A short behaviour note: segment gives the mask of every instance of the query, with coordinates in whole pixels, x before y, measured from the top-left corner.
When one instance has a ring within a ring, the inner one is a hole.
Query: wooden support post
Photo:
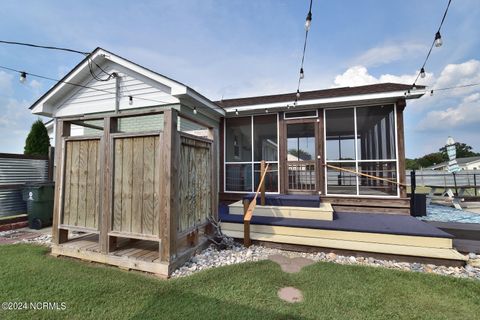
[[[264,178],[261,182],[261,205],[264,206],[265,206],[266,203],[265,198],[265,180]],[[262,160],[261,163],[260,177],[263,177],[265,170],[266,165],[265,160]]]
[[[62,222],[63,207],[64,173],[65,168],[64,159],[66,150],[63,138],[70,135],[70,123],[57,119],[55,121],[55,127],[56,135],[55,142],[56,148],[55,161],[57,168],[55,173],[56,177],[54,204],[52,231],[52,242],[57,245],[66,242],[68,239],[68,230],[60,229],[59,226]]]
[[[251,245],[250,232],[250,221],[244,221],[244,245],[245,247],[249,247]]]
[[[48,150],[48,181],[54,181],[55,174],[54,170],[55,166],[55,147],[50,146]]]
[[[245,217],[245,213],[246,214],[250,204],[250,200],[246,199],[243,200],[244,215]]]
[[[101,177],[102,184],[101,188],[102,192],[101,197],[102,208],[100,216],[100,245],[101,251],[105,254],[114,250],[116,243],[115,238],[109,237],[108,233],[112,230],[112,204],[113,182],[113,142],[110,134],[115,132],[117,127],[117,118],[106,117],[104,120],[104,134],[102,138],[101,157],[102,164]]]
[[[160,260],[164,262],[172,262],[176,257],[177,220],[178,216],[178,174],[179,152],[179,135],[177,131],[177,110],[171,109],[164,112],[164,120],[163,144],[160,155],[160,211],[159,228],[161,241],[160,252]]]
[[[397,128],[397,134],[398,156],[398,166],[397,170],[398,176],[398,180],[400,184],[400,198],[407,198],[407,192],[406,187],[403,186],[406,184],[406,178],[405,155],[404,130],[403,111],[406,105],[405,99],[397,100],[396,106]]]

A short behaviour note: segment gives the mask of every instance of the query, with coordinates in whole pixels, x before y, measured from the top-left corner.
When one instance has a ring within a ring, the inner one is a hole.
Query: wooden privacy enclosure
[[[189,258],[194,251],[206,244],[209,227],[208,216],[216,217],[216,185],[215,128],[209,128],[209,137],[200,137],[177,130],[178,111],[171,109],[152,113],[163,113],[163,130],[143,132],[118,132],[117,125],[119,118],[138,116],[133,112],[111,115],[103,118],[103,136],[70,136],[70,124],[98,118],[83,117],[72,119],[57,119],[57,154],[57,179],[53,230],[54,244],[51,251],[55,255],[64,255],[167,275]],[[69,239],[69,231],[83,232],[89,237],[82,241]],[[127,253],[135,253],[133,259],[130,255],[122,256]],[[140,259],[141,263],[128,260]],[[82,247],[71,245],[82,243]]]

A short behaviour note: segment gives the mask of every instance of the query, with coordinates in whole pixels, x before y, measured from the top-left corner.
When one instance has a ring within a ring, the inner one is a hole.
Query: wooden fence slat
[[[100,145],[101,147],[101,142],[100,140],[96,140],[96,165],[95,188],[95,204],[94,223],[95,229],[99,229],[99,225],[100,217],[101,210],[100,209],[102,204],[100,200],[101,198],[100,192],[101,186],[101,162],[102,164]]]
[[[132,200],[131,223],[131,231],[134,233],[142,233],[142,213],[143,209],[142,207],[143,203],[142,199],[143,187],[143,154],[144,148],[143,144],[144,138],[140,137],[141,138],[133,138],[133,181]]]
[[[123,139],[115,139],[114,142],[115,153],[114,158],[115,163],[114,166],[114,186],[113,184],[114,192],[113,217],[113,230],[118,231],[122,231],[122,198],[123,176]]]
[[[156,161],[159,159],[161,150],[160,148],[163,144],[163,132],[162,131],[155,140],[154,147],[155,147],[154,156],[154,180],[153,209],[154,215],[153,234],[159,236],[159,230],[160,208],[160,174],[161,170],[159,161]]]
[[[71,177],[72,155],[72,142],[66,142],[66,148],[65,153],[66,151],[65,174],[65,178],[64,185],[65,183],[64,199],[63,218],[60,223],[67,225],[70,224],[71,215],[70,212],[70,203],[71,197],[70,193],[71,187]]]
[[[91,228],[95,228],[95,221],[96,191],[97,159],[98,142],[94,140],[89,140],[91,141],[86,141],[88,148],[87,178],[86,187],[86,218],[85,227]]]
[[[143,164],[143,202],[142,206],[143,210],[142,215],[142,234],[153,235],[154,215],[153,193],[154,189],[155,145],[155,137],[145,137],[144,139]]]
[[[72,169],[71,175],[70,192],[70,215],[69,224],[72,225],[77,226],[78,216],[78,210],[79,188],[79,157],[80,145],[77,143],[72,143],[71,148],[72,146],[72,159],[71,163]]]
[[[76,226],[86,226],[86,212],[87,192],[87,188],[88,162],[88,141],[80,141],[79,143],[80,147],[79,152],[79,166],[78,168],[79,172],[78,195],[78,208],[77,221]]]
[[[131,225],[132,203],[132,199],[133,171],[132,173],[133,165],[133,140],[126,138],[123,143],[123,168],[122,191],[122,224],[121,231],[126,232],[131,232]]]

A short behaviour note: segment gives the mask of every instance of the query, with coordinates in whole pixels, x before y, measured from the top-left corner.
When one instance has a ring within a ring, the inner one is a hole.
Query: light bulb
[[[304,79],[304,71],[302,67],[300,70],[300,79]]]
[[[434,91],[432,89],[430,92],[430,96],[433,96]]]
[[[309,31],[311,26],[312,16],[312,15],[311,11],[309,11],[306,18],[305,27],[307,31]]]
[[[438,31],[435,36],[435,40],[434,42],[436,47],[438,47],[442,46],[443,42],[439,31]]]
[[[269,113],[269,111],[266,107],[265,109],[265,113]]]
[[[426,75],[425,72],[424,68],[422,67],[420,72],[420,76],[421,78],[425,78]]]
[[[238,109],[235,109],[235,113],[238,117],[239,114]]]
[[[296,94],[297,99],[300,98],[300,92],[298,88]]]
[[[129,105],[133,105],[133,97],[131,96],[129,96]]]
[[[19,80],[21,83],[25,83],[27,75],[26,72],[22,72],[21,71]]]
[[[198,108],[194,107],[193,112],[196,116],[197,113],[197,109]]]

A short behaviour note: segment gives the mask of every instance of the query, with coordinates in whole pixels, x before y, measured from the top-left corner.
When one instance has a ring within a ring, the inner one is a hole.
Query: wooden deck
[[[52,255],[57,256],[66,256],[88,261],[112,265],[128,270],[133,269],[153,273],[162,277],[167,277],[169,267],[168,263],[161,263],[159,255],[159,242],[141,240],[119,239],[116,250],[108,254],[102,254],[101,251],[98,235],[94,234],[87,234],[89,235],[74,239],[59,245],[52,245]]]

